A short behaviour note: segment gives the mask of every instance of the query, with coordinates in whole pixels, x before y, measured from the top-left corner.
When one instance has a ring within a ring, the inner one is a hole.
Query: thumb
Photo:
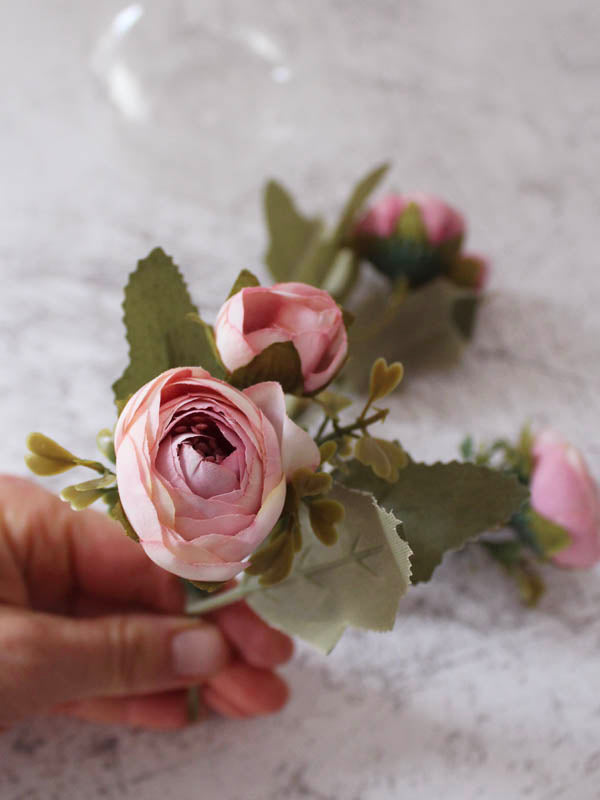
[[[89,619],[77,619],[11,609],[0,614],[0,726],[61,703],[90,697],[127,695],[149,693],[197,684],[219,672],[229,659],[229,649],[219,629],[208,623],[187,618],[137,614],[114,615]]]

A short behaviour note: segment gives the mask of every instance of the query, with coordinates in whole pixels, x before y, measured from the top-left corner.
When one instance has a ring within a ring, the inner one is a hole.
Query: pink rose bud
[[[440,245],[465,233],[465,224],[462,215],[448,205],[438,197],[424,192],[416,192],[403,195],[389,195],[382,198],[364,215],[357,225],[356,230],[357,234],[367,234],[383,237],[389,237],[395,233],[397,224],[402,214],[409,204],[414,203],[419,207],[430,245]]]
[[[225,303],[219,312],[215,326],[216,345],[223,362],[230,372],[246,365],[273,343],[291,341],[295,347],[300,359],[305,393],[312,393],[327,385],[340,369],[346,356],[348,347],[346,331],[341,310],[327,292],[302,283],[282,283],[269,287],[247,287],[238,292]]]
[[[551,521],[563,527],[571,535],[571,544],[553,556],[553,561],[561,566],[580,568],[590,567],[600,559],[600,498],[597,484],[593,480],[580,453],[557,433],[547,430],[536,437],[533,449],[534,465],[531,483],[531,503],[534,510]]]
[[[170,369],[142,387],[131,397],[119,418],[115,435],[116,467],[119,495],[124,509],[147,555],[158,565],[179,576],[196,581],[227,581],[245,568],[245,561],[270,533],[282,511],[286,493],[286,481],[299,467],[317,468],[320,453],[311,437],[286,416],[284,393],[277,382],[261,383],[240,391],[214,378],[200,367]]]

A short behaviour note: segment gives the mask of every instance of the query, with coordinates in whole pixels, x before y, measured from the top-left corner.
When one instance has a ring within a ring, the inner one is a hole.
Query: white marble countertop
[[[3,421],[0,469],[23,473],[23,439],[36,428],[83,452],[91,449],[95,432],[113,417],[110,384],[126,360],[118,305],[126,273],[153,245],[160,244],[180,262],[203,309],[210,312],[241,266],[259,266],[264,243],[258,193],[267,168],[295,188],[307,208],[333,210],[355,178],[386,156],[396,162],[392,180],[399,188],[428,188],[452,200],[470,218],[472,246],[494,260],[491,286],[475,342],[457,368],[445,374],[416,373],[396,402],[393,429],[412,453],[424,459],[451,458],[466,430],[480,436],[513,433],[525,418],[556,426],[583,448],[595,472],[600,475],[600,316],[600,172],[600,7],[595,0],[506,0],[318,2],[245,3],[243,25],[232,2],[162,2],[172,15],[175,57],[158,45],[140,64],[151,84],[165,70],[191,78],[199,62],[187,60],[186,35],[210,41],[207,75],[219,77],[201,97],[203,132],[195,143],[175,102],[197,84],[167,86],[154,107],[145,109],[125,79],[133,120],[121,120],[89,66],[95,43],[121,4],[113,1],[31,0],[3,4],[0,28],[0,407]],[[600,797],[600,573],[550,573],[548,593],[536,611],[524,611],[504,578],[476,552],[449,558],[428,587],[413,590],[403,603],[393,635],[349,633],[328,659],[302,646],[286,672],[293,689],[291,703],[278,717],[237,724],[216,719],[176,735],[132,732],[57,719],[31,721],[0,736],[0,797],[4,800],[99,800],[103,798],[301,800],[456,800],[517,798],[587,800]],[[255,79],[249,47],[268,65],[266,104],[242,90]],[[225,110],[212,119],[211,96],[226,98]],[[259,36],[265,19],[277,29],[275,40]]]

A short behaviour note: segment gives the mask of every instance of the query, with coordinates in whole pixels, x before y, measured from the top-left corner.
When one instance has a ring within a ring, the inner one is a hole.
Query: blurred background
[[[126,275],[153,246],[161,245],[179,264],[204,315],[210,319],[241,267],[266,275],[261,263],[266,240],[261,208],[262,184],[275,176],[293,190],[305,211],[334,214],[355,180],[387,158],[395,165],[386,188],[432,190],[463,211],[469,222],[469,248],[490,256],[492,278],[473,343],[452,371],[417,373],[396,400],[389,428],[417,458],[452,459],[464,434],[513,435],[525,419],[558,428],[584,451],[596,476],[600,475],[599,262],[600,173],[600,5],[594,0],[505,0],[372,0],[303,0],[158,0],[128,4],[111,0],[24,0],[3,4],[0,31],[0,407],[3,423],[0,470],[24,474],[24,437],[40,429],[78,452],[91,452],[96,431],[114,420],[110,386],[127,359],[119,308]],[[287,672],[294,691],[290,705],[278,718],[235,725],[218,720],[176,735],[125,732],[68,721],[34,721],[0,737],[0,795],[4,800],[144,797],[351,800],[455,798],[597,798],[600,773],[598,574],[551,573],[548,593],[536,611],[526,611],[494,566],[470,552],[450,558],[427,589],[416,589],[405,599],[394,635],[349,633],[327,661],[302,646]]]

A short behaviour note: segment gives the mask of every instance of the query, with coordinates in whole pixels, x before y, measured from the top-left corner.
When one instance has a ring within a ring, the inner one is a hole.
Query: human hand
[[[92,510],[75,512],[54,495],[23,479],[0,475],[0,726],[7,726],[31,714],[54,711],[103,722],[117,722],[159,729],[179,728],[187,723],[187,687],[198,686],[204,706],[230,717],[240,718],[277,711],[287,700],[287,685],[272,670],[290,658],[293,644],[287,636],[267,626],[243,602],[226,607],[201,620],[183,616],[184,592],[180,580],[151,563],[140,547],[123,535],[121,527],[106,515]]]

